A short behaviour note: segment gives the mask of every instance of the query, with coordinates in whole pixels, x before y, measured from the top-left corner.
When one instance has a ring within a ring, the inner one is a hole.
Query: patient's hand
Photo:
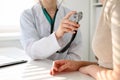
[[[53,75],[58,74],[56,73],[64,72],[77,71],[80,67],[80,63],[76,61],[70,60],[57,60],[53,62],[53,65],[51,71],[50,69],[50,74]]]

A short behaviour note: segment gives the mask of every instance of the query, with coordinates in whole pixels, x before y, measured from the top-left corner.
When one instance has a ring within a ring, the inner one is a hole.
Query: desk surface
[[[21,50],[16,48],[4,48],[0,49],[0,55],[6,54],[4,55],[10,54],[10,50],[11,52],[12,50],[16,52],[15,53],[13,52],[11,53],[15,55],[12,56],[16,57],[17,54],[21,54],[20,55],[19,57],[23,58],[21,57],[25,58],[25,55],[28,60],[29,59],[28,63],[21,64],[8,67],[0,68],[0,80],[94,80],[94,79],[87,75],[85,75],[81,73],[76,71],[77,72],[62,73],[55,76],[52,76],[49,74],[52,63],[52,61],[48,60],[44,60],[34,61],[30,60],[25,54],[24,51]]]

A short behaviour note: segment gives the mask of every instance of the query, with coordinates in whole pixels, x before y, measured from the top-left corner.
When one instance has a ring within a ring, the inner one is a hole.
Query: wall
[[[23,49],[19,40],[5,40],[3,41],[4,40],[0,41],[0,48],[3,47],[16,47],[22,49]]]
[[[0,47],[15,47],[22,48],[21,44],[19,40],[20,40],[20,33],[18,32],[15,32],[11,33],[0,33]]]

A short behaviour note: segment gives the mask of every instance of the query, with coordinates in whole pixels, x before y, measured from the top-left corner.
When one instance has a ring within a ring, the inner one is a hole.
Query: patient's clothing
[[[112,70],[113,66],[113,62],[114,63],[120,64],[120,0],[106,0],[105,4],[103,8],[100,20],[96,31],[94,37],[92,46],[93,48],[93,50],[96,56],[98,57],[98,61],[99,65],[107,68],[111,68]]]

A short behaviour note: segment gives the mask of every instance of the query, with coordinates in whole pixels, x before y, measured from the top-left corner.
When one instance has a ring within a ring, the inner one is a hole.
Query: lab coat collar
[[[56,17],[54,26],[54,30],[58,30],[57,29],[59,25],[56,24],[59,24],[62,19],[65,15],[65,11],[63,6],[60,6],[58,9],[58,11]],[[40,23],[43,23],[49,26],[50,26],[50,25],[46,18],[45,17],[44,13],[43,13],[41,4],[37,3],[37,11],[38,9],[37,17],[41,17]],[[49,30],[50,32],[50,27]]]

